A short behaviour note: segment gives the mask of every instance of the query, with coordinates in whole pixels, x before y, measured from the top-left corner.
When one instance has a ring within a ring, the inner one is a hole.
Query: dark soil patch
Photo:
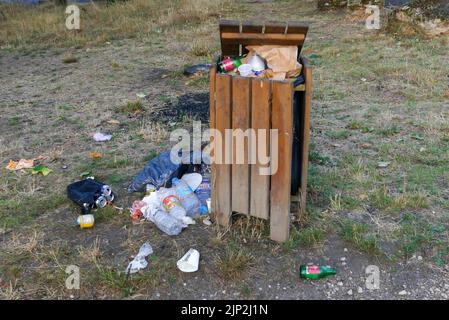
[[[207,123],[209,120],[209,92],[198,92],[196,93],[187,93],[179,97],[176,102],[167,102],[165,106],[162,110],[155,111],[152,115],[157,118],[159,122],[165,123],[170,121],[174,121],[178,122],[183,120],[186,116],[196,120]]]

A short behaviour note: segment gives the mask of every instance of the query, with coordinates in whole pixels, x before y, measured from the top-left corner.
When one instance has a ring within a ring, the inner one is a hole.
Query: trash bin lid
[[[244,52],[245,45],[294,45],[298,47],[298,53],[300,53],[308,31],[308,24],[297,22],[276,22],[258,23],[249,21],[243,22],[232,20],[220,20],[219,24],[222,56],[227,56],[238,55]]]

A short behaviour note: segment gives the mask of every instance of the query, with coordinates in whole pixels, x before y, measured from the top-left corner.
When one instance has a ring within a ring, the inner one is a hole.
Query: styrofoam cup
[[[195,249],[190,249],[179,261],[178,259],[177,265],[178,269],[182,271],[183,272],[195,272],[198,270],[200,253]]]
[[[238,67],[238,70],[241,76],[250,76],[252,73],[253,68],[252,67],[250,64],[243,64]]]

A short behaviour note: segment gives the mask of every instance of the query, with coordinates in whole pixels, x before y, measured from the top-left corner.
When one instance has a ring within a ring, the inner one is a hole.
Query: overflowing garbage
[[[304,82],[303,76],[301,78],[302,66],[297,60],[298,52],[298,46],[260,45],[258,46],[247,46],[248,54],[236,57],[225,57],[217,63],[217,70],[221,73],[225,73],[238,75],[246,77],[255,77],[272,79],[277,80],[289,80],[294,81],[296,86]]]
[[[210,187],[210,166],[202,161],[204,155],[200,152],[191,152],[186,160],[178,164],[171,161],[170,152],[166,151],[161,153],[147,163],[143,170],[134,177],[128,188],[128,192],[146,192],[146,196],[143,199],[134,201],[130,209],[130,217],[135,221],[141,221],[146,220],[154,223],[156,227],[168,235],[172,236],[180,234],[183,229],[192,224],[196,223],[193,218],[201,215],[205,215],[209,212],[207,202],[210,197],[211,192]]]

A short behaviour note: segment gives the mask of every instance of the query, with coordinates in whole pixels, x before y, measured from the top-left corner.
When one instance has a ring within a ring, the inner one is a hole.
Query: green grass
[[[5,226],[8,228],[17,227],[25,223],[30,222],[39,215],[55,209],[67,202],[66,194],[55,194],[48,197],[25,197],[18,200],[0,200],[0,225]]]
[[[327,131],[326,134],[329,138],[334,139],[346,139],[350,137],[351,136],[351,132],[348,130],[340,130],[336,131]]]
[[[291,232],[290,239],[282,244],[283,250],[289,251],[298,248],[310,248],[318,245],[322,242],[324,235],[322,229],[316,226],[309,226],[307,227],[302,227],[298,228],[294,227],[291,228]]]
[[[230,280],[235,280],[241,278],[247,270],[250,265],[254,262],[254,257],[250,253],[243,249],[229,244],[226,247],[224,254],[216,256],[214,260],[214,265],[216,269],[219,273],[222,278]]]
[[[127,104],[118,108],[117,111],[126,114],[131,114],[143,112],[145,111],[145,109],[142,102],[139,100],[134,100],[136,101],[131,101],[127,102]]]
[[[370,225],[357,222],[347,219],[346,219],[341,222],[341,234],[344,240],[345,240],[352,244],[356,248],[363,252],[365,252],[374,255],[378,255],[382,253],[379,247],[379,240],[378,235],[372,232],[372,228]]]

